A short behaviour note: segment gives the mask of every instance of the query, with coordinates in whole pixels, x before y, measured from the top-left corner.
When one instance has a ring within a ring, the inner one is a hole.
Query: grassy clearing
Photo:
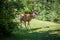
[[[24,26],[23,24],[23,29],[20,29],[13,32],[13,33],[14,34],[9,37],[4,39],[9,40],[60,40],[60,24],[51,22],[43,21],[41,21],[34,19],[32,20],[31,20],[30,24],[31,22],[30,26],[31,24],[31,30],[27,31],[27,29],[26,31]],[[20,26],[19,25],[19,27],[20,27]]]
[[[39,20],[34,19],[31,21],[31,27],[33,30],[34,28],[39,28],[37,29],[38,31],[59,30],[60,29],[60,24],[57,23],[49,22],[48,21],[39,21]],[[39,29],[40,28],[40,29]]]

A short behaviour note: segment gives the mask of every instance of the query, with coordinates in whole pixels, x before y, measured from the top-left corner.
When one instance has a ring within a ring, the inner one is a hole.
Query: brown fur
[[[27,22],[31,20],[32,19],[32,15],[30,14],[22,14],[20,15],[24,18],[20,19],[25,22]]]

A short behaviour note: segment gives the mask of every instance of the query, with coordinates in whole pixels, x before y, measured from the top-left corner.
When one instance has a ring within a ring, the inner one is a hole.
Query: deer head
[[[32,17],[35,18],[37,14],[35,9],[34,11],[33,9],[32,13]]]

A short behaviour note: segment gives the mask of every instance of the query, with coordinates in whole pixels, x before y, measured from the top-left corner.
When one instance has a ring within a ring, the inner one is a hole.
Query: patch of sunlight
[[[42,29],[39,30],[41,31],[48,31],[50,29],[46,28],[42,28]]]
[[[36,24],[40,26],[40,25],[44,26],[42,25],[46,26],[53,25],[57,25],[57,23],[50,22],[46,21],[41,21],[36,19],[32,19],[34,20],[31,20],[31,25],[33,22],[33,25],[37,25]]]
[[[39,28],[42,27],[43,28],[49,26],[49,27],[52,27],[53,26],[53,27],[56,26],[57,27],[58,26],[59,28],[60,24],[54,23],[53,22],[47,22],[47,21],[40,21],[41,20],[33,19],[31,20],[30,24],[31,24],[31,28]],[[59,25],[59,26],[58,25]]]
[[[52,32],[49,32],[49,34],[55,34],[60,35],[60,31],[56,31]]]

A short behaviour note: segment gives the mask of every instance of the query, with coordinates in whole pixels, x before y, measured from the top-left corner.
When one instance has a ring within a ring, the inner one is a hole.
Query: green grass
[[[31,20],[30,24],[31,28],[32,29],[27,31],[24,26],[23,24],[23,29],[16,30],[12,33],[14,34],[9,37],[4,39],[5,40],[5,39],[8,40],[60,40],[60,24],[51,22],[45,21],[41,21],[36,19],[32,19],[34,20]],[[18,27],[20,27],[19,25]]]

